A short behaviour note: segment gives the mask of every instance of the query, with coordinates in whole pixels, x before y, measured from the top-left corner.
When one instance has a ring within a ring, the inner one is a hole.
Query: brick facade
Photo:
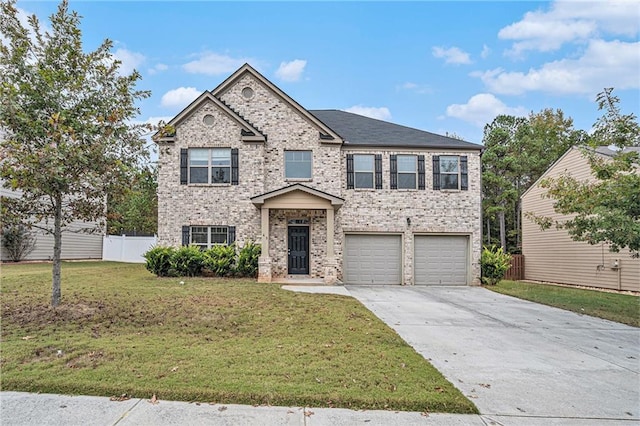
[[[320,140],[318,125],[300,113],[297,106],[267,85],[250,71],[229,82],[215,95],[268,138],[263,142],[244,142],[241,137],[242,126],[237,119],[206,98],[192,107],[187,116],[177,123],[175,137],[169,142],[159,141],[158,216],[158,235],[160,244],[176,246],[182,244],[181,229],[184,225],[236,226],[236,240],[240,246],[247,240],[261,241],[261,211],[250,201],[253,197],[298,183],[344,199],[344,203],[335,213],[333,234],[335,259],[327,259],[327,211],[320,209],[276,209],[269,212],[269,253],[264,253],[260,268],[265,270],[264,261],[269,260],[269,274],[273,280],[287,275],[287,224],[290,219],[308,219],[310,231],[309,276],[317,279],[333,274],[338,280],[342,278],[342,258],[344,235],[351,232],[390,232],[403,234],[403,284],[413,284],[413,241],[416,234],[447,233],[468,235],[471,247],[470,283],[478,284],[481,241],[480,150],[459,151],[383,149],[345,147],[341,142]],[[239,184],[197,185],[180,183],[180,149],[185,148],[210,148],[214,147],[237,148],[239,159]],[[383,189],[346,189],[346,153],[373,153],[382,155]],[[464,191],[433,191],[431,171],[432,155],[467,155],[469,188]],[[426,190],[390,190],[390,158],[392,154],[425,155]],[[312,179],[288,180],[284,177],[284,150],[312,150]],[[243,94],[244,88],[251,88],[254,94],[247,99]],[[204,124],[205,115],[213,115],[213,124]]]

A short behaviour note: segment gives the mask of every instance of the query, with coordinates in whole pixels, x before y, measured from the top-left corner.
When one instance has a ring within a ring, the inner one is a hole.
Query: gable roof
[[[342,140],[337,133],[303,107],[292,98],[248,64],[246,63],[210,92],[216,97],[219,98],[225,90],[246,74],[251,75],[279,97],[315,126],[320,131],[320,138],[323,142],[334,143],[342,143]]]
[[[234,111],[228,105],[217,98],[210,91],[205,91],[166,124],[175,127],[192,114],[198,108],[206,102],[212,102],[234,120],[242,127],[241,133],[243,141],[252,142],[265,142],[267,137],[250,123]],[[158,132],[152,136],[153,141],[166,142],[173,142],[176,136],[170,136],[158,137]]]
[[[296,191],[301,191],[325,200],[331,203],[336,209],[343,205],[344,199],[314,188],[309,187],[300,183],[296,183],[282,188],[258,195],[250,198],[253,204],[260,207],[265,201]]]
[[[420,130],[339,110],[310,110],[311,113],[341,136],[345,140],[344,146],[394,147],[411,147],[449,149],[459,149],[482,150],[484,146]]]

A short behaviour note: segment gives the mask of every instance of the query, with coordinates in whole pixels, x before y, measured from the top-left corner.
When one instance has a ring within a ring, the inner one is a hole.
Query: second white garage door
[[[401,270],[402,259],[401,236],[397,235],[345,235],[344,265],[344,283],[352,285],[394,285],[401,284]]]
[[[468,251],[468,236],[432,235],[428,236],[415,236],[414,276],[416,285],[467,285]]]

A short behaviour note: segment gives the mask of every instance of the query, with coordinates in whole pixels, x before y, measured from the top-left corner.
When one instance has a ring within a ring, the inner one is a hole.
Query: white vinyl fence
[[[145,259],[142,255],[156,244],[157,240],[156,236],[149,237],[131,236],[123,236],[108,235],[103,237],[103,260],[136,263],[145,263]]]

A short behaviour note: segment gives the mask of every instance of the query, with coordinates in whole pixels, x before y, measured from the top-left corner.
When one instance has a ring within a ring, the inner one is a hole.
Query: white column
[[[269,258],[269,208],[261,208],[261,237],[262,253],[262,257]]]
[[[326,209],[327,215],[326,225],[327,229],[327,248],[326,252],[328,260],[334,258],[334,231],[335,233],[334,224],[334,210],[332,206]]]

